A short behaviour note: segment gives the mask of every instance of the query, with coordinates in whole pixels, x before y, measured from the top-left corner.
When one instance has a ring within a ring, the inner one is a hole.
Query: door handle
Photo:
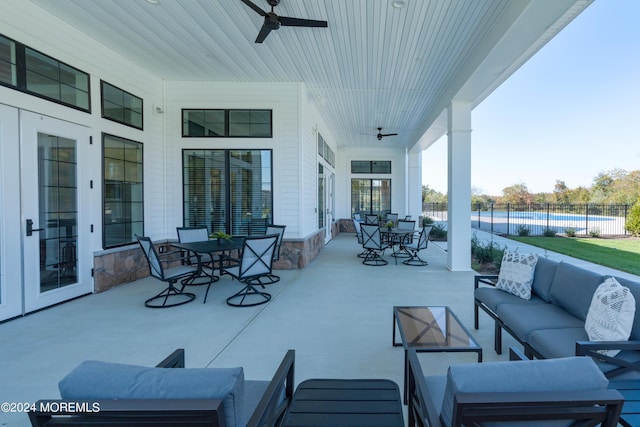
[[[26,236],[32,236],[33,232],[36,231],[43,231],[44,229],[45,228],[40,228],[34,229],[33,226],[33,220],[29,219],[27,219],[26,222]]]

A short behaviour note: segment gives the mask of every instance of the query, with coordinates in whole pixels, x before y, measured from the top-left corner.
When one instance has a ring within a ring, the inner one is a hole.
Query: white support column
[[[406,187],[407,191],[406,198],[406,211],[403,213],[410,215],[417,221],[422,214],[422,154],[420,151],[416,152],[408,151],[406,158],[407,166]],[[422,225],[416,223],[418,227]]]
[[[447,266],[453,271],[465,271],[471,269],[470,249],[471,233],[471,210],[470,206],[471,194],[471,106],[469,102],[452,101],[449,107],[448,116],[448,252]]]

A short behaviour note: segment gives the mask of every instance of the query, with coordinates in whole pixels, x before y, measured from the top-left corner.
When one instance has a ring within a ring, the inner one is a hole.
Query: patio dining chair
[[[379,218],[377,214],[366,214],[365,217],[365,224],[372,224],[379,225]]]
[[[419,252],[427,249],[429,238],[432,229],[431,225],[423,227],[417,240],[409,243],[401,243],[401,250],[407,252],[409,255],[409,259],[403,261],[403,264],[407,265],[416,266],[421,266],[428,265],[428,262],[419,256]]]
[[[364,265],[379,266],[386,265],[388,262],[380,256],[389,246],[382,242],[381,239],[380,227],[378,225],[368,224],[362,224],[361,226],[363,242],[363,247],[366,251],[363,262]]]
[[[200,275],[192,277],[187,279],[183,279],[182,283],[186,285],[199,285],[210,284],[220,279],[214,273],[216,262],[220,262],[220,257],[208,254],[208,260],[201,260],[202,255],[198,255],[188,252],[183,262],[189,265],[198,265],[199,259],[201,263],[201,268]],[[209,233],[207,227],[177,227],[176,229],[179,243],[186,243],[209,240]],[[204,278],[204,281],[195,281],[199,278]]]
[[[227,304],[233,306],[239,307],[244,306],[254,306],[266,303],[271,299],[271,295],[256,288],[254,284],[259,278],[270,275],[272,271],[273,256],[279,235],[273,234],[272,235],[256,236],[250,236],[245,238],[240,259],[239,265],[224,268],[223,271],[246,285],[238,292],[227,299]]]
[[[361,227],[362,223],[361,221],[353,220],[354,227],[356,231],[356,236],[358,244],[362,246],[363,242],[363,239]],[[359,258],[363,258],[366,256],[367,250],[363,249],[364,250],[357,255]]]
[[[164,268],[162,263],[173,262],[177,261],[174,255],[180,251],[175,251],[164,254],[161,258],[156,251],[152,241],[149,237],[135,235],[144,253],[149,265],[150,275],[162,281],[167,283],[167,288],[145,301],[145,306],[152,308],[164,308],[176,306],[188,303],[195,299],[195,294],[184,292],[184,282],[180,290],[174,286],[177,281],[183,279],[188,279],[197,274],[199,268],[189,265],[180,265],[176,267]]]
[[[283,237],[286,226],[284,225],[277,225],[269,224],[266,229],[266,235],[272,235],[274,234],[278,236],[275,249],[273,253],[273,262],[279,261],[280,250]],[[281,279],[279,276],[272,273],[265,276],[256,277],[258,278],[251,280],[252,284],[257,285],[261,285],[264,289],[264,285],[272,284],[277,282]]]

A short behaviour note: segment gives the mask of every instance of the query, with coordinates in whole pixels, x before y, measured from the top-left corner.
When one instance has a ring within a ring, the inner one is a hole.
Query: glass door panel
[[[88,148],[89,131],[85,127],[28,112],[21,112],[22,127],[21,144],[23,150],[21,179],[23,231],[24,295],[25,313],[64,301],[90,292],[94,289],[90,273],[92,263],[89,249],[89,203],[80,203],[83,198],[88,200],[89,185],[82,191],[78,183],[83,181],[81,164],[82,152]]]

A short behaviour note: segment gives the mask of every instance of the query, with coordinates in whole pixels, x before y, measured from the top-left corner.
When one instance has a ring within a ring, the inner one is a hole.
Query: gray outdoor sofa
[[[589,337],[585,329],[585,322],[594,293],[600,284],[608,277],[565,262],[557,262],[541,257],[536,262],[530,300],[524,299],[495,287],[498,276],[476,276],[474,283],[474,325],[477,330],[479,326],[479,309],[485,311],[495,322],[495,350],[499,355],[502,350],[502,330],[506,331],[522,344],[527,357],[544,359],[587,355],[593,357],[602,371],[610,378],[621,375],[640,377],[640,314],[638,308],[640,301],[640,283],[623,278],[615,277],[622,286],[628,287],[636,302],[636,311],[629,340],[625,341],[589,341]],[[613,357],[605,355],[597,350],[622,350]]]
[[[59,388],[62,399],[41,401],[35,403],[38,410],[28,413],[33,426],[69,425],[98,426],[109,425],[148,426],[272,427],[279,424],[293,398],[295,350],[289,350],[285,355],[271,381],[245,380],[242,368],[184,368],[184,350],[178,349],[154,368],[86,360],[60,381]]]

